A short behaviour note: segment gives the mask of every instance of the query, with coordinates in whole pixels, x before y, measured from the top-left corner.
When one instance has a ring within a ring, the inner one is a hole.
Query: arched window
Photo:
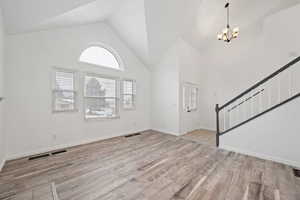
[[[83,51],[80,57],[79,61],[82,62],[100,66],[105,67],[121,70],[120,65],[115,55],[105,48],[97,46],[92,46]]]

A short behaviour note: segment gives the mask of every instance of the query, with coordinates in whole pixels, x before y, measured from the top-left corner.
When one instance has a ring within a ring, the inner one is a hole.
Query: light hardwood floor
[[[182,138],[188,140],[196,142],[203,144],[206,144],[212,146],[216,146],[216,133],[214,131],[204,130],[196,130],[182,136]]]
[[[300,200],[299,190],[300,184],[293,174],[291,168],[285,165],[259,159],[218,149],[211,145],[204,144],[179,137],[148,131],[139,136],[128,138],[120,137],[68,149],[67,153],[50,157],[43,159],[30,161],[23,159],[8,162],[0,174],[0,200],[11,200],[122,200],[243,200]]]

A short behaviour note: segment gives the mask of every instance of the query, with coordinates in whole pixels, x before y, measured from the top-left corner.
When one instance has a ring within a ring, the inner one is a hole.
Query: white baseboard
[[[179,133],[173,132],[166,130],[154,128],[151,129],[151,130],[167,134],[177,136],[181,136],[185,134],[187,133]],[[216,131],[212,128],[202,127],[198,128],[197,128],[194,130],[192,131],[201,130],[205,130],[214,132]]]
[[[211,127],[209,127],[201,126],[200,129],[204,130],[213,131],[211,132],[216,132],[215,128]]]
[[[221,145],[220,143],[220,148],[228,151],[232,151],[234,152],[243,154],[259,158],[266,160],[272,161],[288,165],[293,167],[300,168],[300,162],[298,161],[287,160],[282,158],[272,156],[264,154],[263,154],[256,152],[246,150],[233,147],[225,145]]]
[[[6,160],[4,158],[0,163],[0,172],[1,172],[5,164]]]
[[[99,141],[112,138],[117,137],[123,136],[138,132],[144,132],[150,129],[142,129],[144,130],[136,131],[128,131],[121,134],[114,135],[110,137],[100,137],[88,139],[81,141],[72,142],[67,144],[56,145],[51,147],[43,148],[36,150],[10,155],[8,156],[6,160],[9,161],[9,160],[13,160],[40,154],[57,150],[62,149],[83,145]]]
[[[167,134],[176,136],[180,136],[182,134],[173,132],[166,130],[153,128],[150,130],[157,131],[158,132]]]

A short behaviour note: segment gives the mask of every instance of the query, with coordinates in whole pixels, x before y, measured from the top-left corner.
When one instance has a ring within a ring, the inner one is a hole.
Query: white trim
[[[226,145],[224,145],[220,144],[220,148],[228,151],[232,151],[238,153],[244,154],[247,155],[252,156],[266,160],[282,163],[293,167],[300,168],[300,162],[289,160],[284,159],[279,157],[276,157],[264,154],[259,153],[237,148]]]
[[[137,94],[137,81],[135,79],[123,78],[122,78],[120,82],[120,98],[121,102],[120,102],[122,110],[125,111],[132,111],[136,110],[137,98],[136,100]],[[133,107],[131,108],[125,108],[124,105],[124,96],[126,95],[131,95],[133,99]],[[131,94],[124,94],[124,83],[125,81],[132,82],[133,86],[133,93]]]
[[[84,77],[82,78],[85,78],[87,76],[91,76],[100,78],[104,78],[118,80],[120,81],[122,79],[118,76],[108,75],[106,74],[93,72],[87,71],[82,71]]]
[[[52,95],[51,93],[52,103],[52,114],[63,113],[74,113],[79,111],[78,106],[78,88],[77,84],[78,80],[78,71],[76,70],[66,68],[62,68],[54,66],[52,67],[51,76],[51,87]],[[56,87],[56,82],[55,84],[56,78],[56,72],[60,72],[71,73],[73,74],[73,90],[69,90],[69,92],[73,92],[74,94],[74,108],[69,110],[56,110],[55,107],[55,92],[64,91],[62,90],[58,90]]]
[[[182,134],[178,132],[177,133],[175,132],[171,132],[167,130],[162,129],[152,128],[151,130],[166,134],[172,135],[175,136],[179,136]]]
[[[202,126],[198,129],[211,131],[213,132],[216,132],[216,129],[211,127]]]
[[[81,145],[84,145],[89,144],[95,142],[99,142],[103,140],[110,139],[116,137],[124,136],[127,135],[138,132],[145,132],[150,130],[148,129],[142,129],[140,130],[130,131],[126,131],[120,134],[117,134],[113,136],[99,137],[88,139],[82,140],[84,141],[73,142],[66,144],[56,145],[51,147],[43,148],[37,150],[29,151],[23,153],[19,153],[8,156],[7,161],[12,160],[18,159],[34,155],[41,154],[47,152],[55,151],[56,150],[74,147]]]
[[[112,47],[106,44],[97,42],[98,43],[92,43],[88,45],[85,46],[81,51],[79,56],[78,57],[78,62],[81,63],[90,65],[94,67],[99,67],[103,68],[110,69],[118,71],[125,71],[125,69],[123,60],[117,51]],[[114,56],[116,60],[119,65],[119,70],[118,68],[114,68],[109,66],[104,66],[90,63],[82,61],[80,61],[80,58],[83,52],[92,47],[98,47],[102,48],[106,50]]]
[[[199,96],[200,92],[199,85],[197,84],[192,83],[188,82],[182,82],[180,87],[181,87],[182,108],[183,112],[187,112],[189,113],[193,112],[193,113],[198,111],[199,109]],[[191,108],[192,104],[192,90],[195,89],[196,89],[196,97],[195,108]],[[189,94],[188,99],[190,101],[186,102],[186,97],[185,90],[187,90]]]
[[[84,120],[86,121],[93,120],[93,121],[97,120],[104,121],[102,120],[107,120],[120,119],[121,114],[120,111],[120,106],[121,108],[120,101],[120,87],[121,81],[120,77],[109,76],[95,73],[86,72],[84,73],[83,82],[83,108]],[[88,98],[111,98],[116,100],[117,111],[116,116],[112,117],[100,117],[90,118],[86,117],[86,104],[87,106],[86,99]],[[116,94],[116,97],[92,97],[86,96],[86,77],[94,77],[104,79],[110,79],[115,81],[116,82],[116,86],[115,90]]]
[[[6,161],[7,160],[3,159],[0,164],[0,172],[1,172],[6,162]]]

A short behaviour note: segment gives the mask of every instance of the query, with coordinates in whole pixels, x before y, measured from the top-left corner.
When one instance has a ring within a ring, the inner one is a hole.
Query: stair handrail
[[[219,116],[219,112],[239,99],[252,91],[271,79],[275,77],[292,66],[300,61],[300,56],[299,56],[273,73],[266,77],[235,97],[220,107],[217,103],[215,107],[216,115],[216,143],[217,147],[219,146],[219,142],[220,136],[228,132],[245,124],[262,115],[294,99],[299,97],[300,93],[297,94],[291,97],[284,101],[279,103],[264,111],[244,121],[221,133],[220,131]]]

